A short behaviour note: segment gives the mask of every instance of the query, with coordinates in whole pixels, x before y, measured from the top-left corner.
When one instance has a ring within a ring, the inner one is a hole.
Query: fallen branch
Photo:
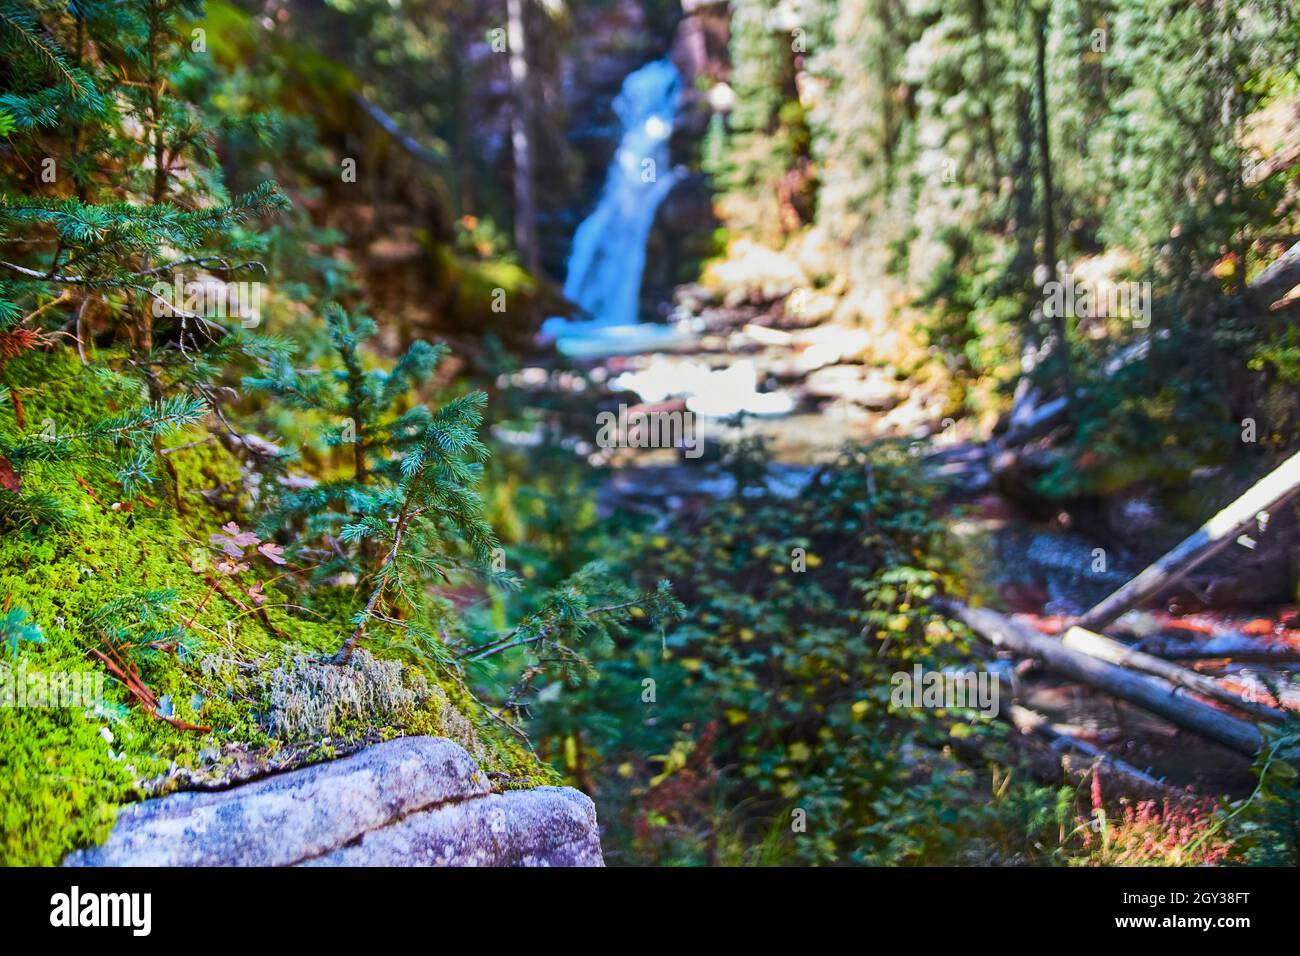
[[[1300,662],[1300,649],[1287,647],[1261,646],[1257,639],[1232,632],[1222,632],[1214,635],[1203,641],[1167,636],[1145,638],[1136,644],[1135,648],[1153,656],[1168,660],[1194,661],[1199,660],[1226,660],[1243,663],[1286,664]]]
[[[1163,794],[1169,794],[1173,789],[1163,781],[1155,778],[1120,759],[1095,746],[1059,730],[1044,716],[1017,704],[1012,704],[1003,715],[1009,722],[1024,734],[1042,738],[1053,751],[1074,751],[1087,757],[1114,773],[1141,787]]]
[[[458,685],[463,692],[472,700],[492,719],[497,721],[522,740],[529,749],[535,753],[527,733],[510,721],[501,716],[492,708],[479,699],[469,688],[452,667],[445,671]],[[445,635],[442,636],[445,641]]]
[[[1203,524],[1199,529],[1077,620],[1079,626],[1095,631],[1103,629],[1127,611],[1165,590],[1231,543],[1264,513],[1282,504],[1300,489],[1300,453],[1295,453],[1238,498]]]
[[[115,660],[97,649],[92,648],[91,652],[103,662],[110,672],[114,676],[122,683],[129,693],[139,701],[144,709],[153,716],[182,730],[206,733],[211,732],[211,727],[195,725],[162,714],[159,710],[157,701],[139,676],[135,664],[125,665]]]
[[[992,610],[968,607],[958,602],[945,602],[947,613],[965,623],[980,637],[997,647],[1039,660],[1053,670],[1150,711],[1178,726],[1195,732],[1241,753],[1253,756],[1262,747],[1262,734],[1254,724],[1226,713],[1186,695],[1185,691],[1162,680],[1131,671],[1064,646],[1057,639],[1038,634]]]
[[[1258,274],[1248,287],[1248,295],[1256,304],[1266,307],[1300,282],[1300,241],[1290,247],[1284,254]]]
[[[1286,720],[1285,712],[1258,702],[1249,700],[1210,677],[1169,662],[1078,626],[1068,628],[1061,640],[1062,645],[1092,657],[1159,677],[1173,684],[1247,712],[1256,718],[1279,722]]]
[[[444,168],[449,164],[446,158],[405,132],[389,114],[380,107],[359,93],[353,91],[352,98],[354,102],[372,121],[398,144],[405,152],[425,164],[439,168]]]

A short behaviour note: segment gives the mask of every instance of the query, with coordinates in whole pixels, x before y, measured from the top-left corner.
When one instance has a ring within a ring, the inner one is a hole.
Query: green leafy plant
[[[35,644],[43,642],[42,630],[33,622],[24,608],[6,608],[0,619],[0,646],[8,646],[10,659],[17,659],[20,644],[25,643]]]

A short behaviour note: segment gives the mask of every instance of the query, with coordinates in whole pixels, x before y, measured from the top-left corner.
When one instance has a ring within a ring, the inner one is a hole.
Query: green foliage
[[[593,561],[542,597],[539,608],[523,617],[514,628],[471,646],[460,655],[470,665],[480,665],[475,676],[480,680],[497,680],[507,672],[517,677],[506,698],[507,705],[526,716],[531,713],[534,702],[549,701],[580,690],[584,684],[601,676],[591,659],[605,656],[636,639],[647,626],[661,633],[671,620],[682,618],[685,610],[673,595],[670,582],[663,580],[645,591],[612,575],[607,565]],[[505,662],[504,670],[496,655],[522,648],[527,651]]]
[[[387,615],[383,603],[390,589],[416,618],[401,625],[409,639],[437,654],[429,636],[442,625],[440,605],[424,601],[424,583],[437,576],[446,580],[455,569],[486,562],[496,542],[476,486],[488,451],[477,436],[486,395],[476,392],[453,398],[435,411],[420,403],[400,411],[410,389],[431,376],[447,349],[417,342],[387,371],[364,369],[360,347],[376,330],[368,318],[355,319],[334,306],[325,315],[339,366],[326,374],[300,373],[284,357],[276,357],[265,375],[245,378],[245,388],[268,392],[301,410],[318,414],[327,426],[326,447],[351,446],[352,470],[348,476],[297,487],[286,481],[264,496],[262,526],[296,540],[291,555],[325,542],[333,554],[319,565],[317,576],[360,568],[359,556],[384,555],[373,572],[372,596],[354,618],[355,631],[344,648],[348,653],[371,619],[395,620]],[[342,552],[342,546],[353,546],[353,554]],[[275,463],[282,470],[287,456]]]
[[[335,682],[322,658],[335,650],[357,601],[349,588],[321,585],[312,588],[310,611],[299,608],[288,577],[267,578],[272,562],[228,576],[217,569],[247,532],[212,533],[230,517],[207,506],[201,492],[224,486],[240,474],[238,463],[214,443],[194,444],[194,427],[170,441],[188,447],[170,456],[192,501],[182,520],[169,505],[122,501],[109,473],[85,469],[86,490],[61,468],[33,468],[25,477],[34,493],[55,493],[67,513],[64,524],[37,530],[15,529],[0,536],[0,602],[5,602],[2,664],[31,672],[100,674],[106,680],[103,704],[85,707],[0,707],[0,863],[56,863],[68,849],[104,837],[119,804],[181,786],[220,781],[249,756],[279,767],[332,756],[362,741],[427,732],[460,741],[504,785],[522,787],[555,779],[447,674],[416,673],[401,660],[358,659],[356,669],[399,678],[415,695],[402,700],[377,696],[374,682],[349,681],[350,669]],[[27,354],[9,364],[15,382],[45,382],[24,396],[34,420],[55,419],[72,432],[90,431],[114,394],[69,351]],[[133,667],[156,703],[156,715],[109,672],[95,651]],[[330,744],[304,730],[302,715],[329,709]],[[162,718],[210,728],[206,733],[180,729]],[[310,690],[336,686],[345,693],[315,698]],[[44,641],[29,640],[38,626]]]
[[[1287,367],[1286,323],[1253,314],[1228,336],[1223,316],[1241,311],[1228,303],[1206,309],[1285,248],[1274,237],[1295,233],[1294,170],[1273,161],[1286,147],[1265,111],[1288,111],[1294,94],[1295,44],[1300,22],[1284,2],[1238,2],[1173,8],[1159,0],[1063,0],[1035,6],[1000,2],[886,4],[871,0],[805,4],[797,20],[810,49],[801,83],[817,164],[817,226],[846,246],[838,266],[851,290],[887,290],[891,299],[923,308],[935,365],[957,381],[969,411],[1001,410],[1024,370],[1048,394],[1062,391],[1065,351],[1073,358],[1074,423],[1089,423],[1071,442],[1068,459],[1044,485],[1062,497],[1106,488],[1069,474],[1079,458],[1107,474],[1134,450],[1178,448],[1198,463],[1214,462],[1227,451],[1228,426],[1262,404],[1280,417],[1275,437],[1292,436],[1298,419],[1279,390],[1247,382],[1245,365],[1253,356],[1260,367]],[[1157,306],[1150,328],[1084,318],[1067,322],[1068,351],[1055,347],[1041,306],[1047,269],[1047,213],[1055,222],[1053,255],[1061,268],[1073,272],[1105,250],[1107,281],[1150,281]],[[1124,376],[1115,376],[1110,362],[1125,346],[1152,342],[1151,357]],[[766,93],[737,86],[739,115],[767,109]],[[1164,389],[1178,415],[1143,415],[1142,403]],[[737,74],[758,69],[765,56],[733,44]],[[1040,11],[1045,12],[1045,67],[1041,91],[1035,56]],[[1190,422],[1216,423],[1205,435],[1191,435]],[[1051,172],[1053,193],[1047,196],[1043,174]],[[1043,152],[1040,122],[1051,148]],[[1208,359],[1187,364],[1190,352]]]
[[[1293,720],[1270,736],[1254,764],[1257,782],[1254,791],[1235,807],[1224,807],[1220,822],[1235,845],[1240,861],[1252,865],[1277,866],[1300,866],[1300,790],[1296,762],[1300,755],[1300,721]]]
[[[770,241],[777,242],[792,223],[783,220],[783,203],[778,186],[785,172],[807,157],[809,142],[804,113],[799,103],[791,97],[795,68],[795,56],[791,36],[780,30],[777,4],[771,0],[744,0],[733,4],[729,51],[734,68],[729,82],[736,95],[736,105],[727,117],[725,133],[717,116],[705,147],[705,170],[710,173],[728,211],[727,216],[737,230],[754,233]]]
[[[1260,790],[1216,827],[1197,814],[1081,812],[1072,790],[1036,788],[962,755],[971,744],[1003,756],[1001,732],[973,714],[895,708],[889,694],[894,671],[964,663],[966,635],[933,605],[956,586],[934,489],[901,446],[848,450],[793,498],[776,493],[762,441],[740,439],[721,458],[735,494],[654,524],[597,512],[594,476],[555,434],[554,421],[590,411],[547,395],[542,414],[524,412],[518,394],[498,396],[519,432],[542,432],[542,445],[491,457],[481,433],[488,397],[445,384],[444,349],[417,323],[383,330],[413,344],[389,363],[390,337],[358,311],[372,283],[375,315],[396,313],[355,252],[384,237],[419,250],[430,316],[521,335],[515,315],[552,294],[516,264],[495,224],[512,218],[499,180],[497,103],[479,100],[504,62],[464,42],[494,24],[489,7],[443,0],[412,7],[356,0],[273,26],[226,2],[0,0],[0,568],[0,665],[107,677],[104,699],[84,707],[0,708],[0,863],[56,863],[68,848],[102,838],[120,804],[182,786],[226,784],[237,761],[287,767],[401,733],[435,733],[460,741],[504,787],[556,781],[530,747],[599,799],[611,859],[678,863],[1217,862],[1229,829],[1252,862],[1289,861],[1297,827],[1293,772],[1283,747],[1260,764]],[[1114,376],[1100,372],[1114,347],[1138,337],[1119,323],[1072,327],[1078,452],[1043,479],[1044,494],[1081,495],[1155,472],[1177,477],[1220,452],[1242,401],[1232,373],[1251,360],[1283,399],[1298,367],[1287,322],[1184,322],[1192,306],[1236,289],[1295,222],[1286,175],[1246,181],[1250,114],[1294,94],[1294,17],[1274,2],[1178,8],[1147,0],[1051,3],[1045,115],[1036,97],[1034,12],[1012,2],[748,1],[733,4],[730,81],[737,107],[710,121],[703,157],[728,211],[718,239],[749,232],[777,242],[814,220],[841,259],[821,263],[819,287],[875,291],[923,309],[934,354],[980,407],[1030,365],[1045,390],[1061,386],[1036,307],[1049,210],[1064,262],[1122,245],[1128,274],[1157,281],[1159,307],[1147,357]],[[208,309],[167,301],[174,280],[229,281],[275,277],[265,319],[294,338],[256,335]],[[532,117],[539,181],[576,179],[580,171],[551,112]],[[552,78],[561,18],[533,26],[535,77]],[[337,158],[356,153],[370,184],[363,198],[340,199]],[[1148,851],[1153,832],[1187,824],[1193,840]],[[1032,124],[1047,122],[1056,194],[1041,185],[1049,164]],[[667,24],[678,6],[656,1],[646,15]],[[1216,357],[1209,371],[1184,360],[1190,350]],[[1106,52],[1090,46],[1096,28],[1110,30]],[[512,304],[508,321],[495,316],[498,291]],[[210,53],[193,44],[196,24],[206,26]],[[1268,439],[1286,441],[1291,409]]]
[[[0,12],[0,52],[8,67],[0,104],[9,120],[8,147],[15,161],[0,168],[0,230],[19,244],[0,263],[0,333],[28,335],[73,326],[83,354],[92,351],[91,336],[126,339],[129,354],[123,368],[149,384],[149,400],[159,404],[172,384],[197,392],[206,384],[205,376],[179,372],[164,384],[164,367],[199,363],[220,338],[221,319],[204,311],[190,312],[158,292],[188,271],[211,270],[229,277],[250,264],[230,258],[241,224],[288,204],[273,183],[264,182],[233,198],[222,184],[207,120],[198,104],[175,94],[186,86],[190,38],[187,27],[202,5],[196,0],[132,0],[128,3],[67,5],[7,0]]]
[[[328,296],[356,296],[349,266],[336,253],[340,232],[312,225],[306,208],[272,224],[289,202],[265,174],[302,149],[295,194],[313,200],[310,176],[337,168],[321,150],[299,96],[240,57],[266,31],[223,3],[213,13],[230,31],[208,30],[213,56],[193,44],[203,5],[192,0],[154,0],[66,5],[6,0],[0,7],[0,130],[6,158],[0,165],[0,403],[0,574],[5,664],[34,671],[104,676],[105,698],[89,706],[0,708],[0,863],[56,863],[68,849],[103,837],[119,805],[181,786],[225,781],[238,760],[287,767],[398,734],[440,734],[461,742],[501,786],[528,786],[556,779],[465,687],[444,637],[462,630],[439,584],[484,564],[495,541],[477,487],[486,450],[477,436],[484,396],[456,395],[435,408],[410,399],[431,380],[446,349],[418,342],[390,368],[362,353],[375,323],[328,308],[324,334],[297,344],[233,327],[220,311],[171,300],[176,281],[215,283],[270,276],[261,258],[287,260],[262,320],[296,319]],[[354,77],[332,60],[277,47],[273,54],[328,83],[352,120]],[[298,458],[243,430],[252,419],[323,437]],[[566,641],[622,626],[622,611],[571,622],[557,597],[553,630]],[[324,662],[350,631],[370,625],[386,658],[359,652],[344,666]],[[298,344],[326,369],[294,369],[287,359]],[[352,469],[337,470],[328,460],[336,449],[352,451]],[[474,273],[491,288],[502,275],[493,264]],[[239,528],[263,517],[262,536]],[[223,166],[239,181],[239,191],[226,187]],[[242,374],[249,377],[250,396],[235,391]],[[148,486],[165,473],[166,494]]]
[[[207,411],[202,400],[181,396],[176,396],[141,408],[92,421],[85,428],[61,433],[52,421],[49,430],[34,434],[21,434],[8,437],[0,430],[0,453],[20,476],[33,467],[65,465],[72,460],[88,465],[105,464],[112,469],[126,496],[134,498],[140,489],[154,480],[150,468],[155,459],[154,439],[171,434],[199,422]]]
[[[762,845],[777,858],[807,862],[902,862],[922,855],[887,836],[888,794],[912,773],[905,764],[909,746],[944,746],[952,723],[971,730],[963,715],[894,711],[890,705],[890,674],[915,662],[937,667],[955,658],[964,638],[931,609],[930,602],[945,585],[940,526],[928,514],[932,494],[903,448],[883,446],[872,451],[851,451],[819,473],[799,498],[787,501],[767,491],[753,461],[762,453],[750,446],[736,452],[749,484],[745,494],[650,532],[635,532],[612,543],[609,550],[637,555],[622,572],[638,579],[671,578],[687,611],[659,644],[619,638],[612,649],[593,657],[600,678],[582,688],[564,686],[537,706],[539,734],[579,782],[592,781],[607,812],[615,854],[635,853],[638,860],[705,861],[705,847],[724,835],[733,849]],[[807,812],[807,834],[791,833],[791,811]]]
[[[40,628],[32,623],[27,612],[22,608],[13,608],[6,611],[0,618],[0,645],[8,645],[10,659],[17,660],[20,642],[41,643],[43,638]]]

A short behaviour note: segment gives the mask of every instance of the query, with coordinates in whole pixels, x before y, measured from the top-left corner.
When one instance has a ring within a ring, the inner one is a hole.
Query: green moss
[[[449,317],[460,328],[494,331],[501,336],[517,335],[519,328],[518,317],[541,308],[557,314],[567,307],[560,301],[552,302],[527,271],[518,265],[500,260],[477,260],[457,255],[448,245],[432,244],[430,250],[432,272],[439,287],[451,290]]]
[[[309,660],[335,648],[358,599],[350,588],[317,589],[309,614],[292,607],[294,600],[271,583],[277,571],[263,565],[222,586],[229,599],[211,591],[209,534],[239,516],[209,502],[198,492],[226,485],[238,489],[239,465],[221,446],[198,432],[168,437],[168,448],[198,443],[169,455],[178,477],[185,513],[176,515],[169,486],[160,478],[131,502],[105,473],[38,465],[23,475],[24,491],[55,496],[70,517],[65,526],[6,532],[0,540],[0,605],[24,609],[41,629],[43,642],[21,644],[15,661],[4,647],[0,660],[29,672],[105,672],[92,650],[104,645],[91,616],[110,602],[146,591],[167,591],[170,623],[186,625],[177,648],[133,653],[141,680],[172,717],[210,730],[182,730],[147,712],[115,678],[107,678],[103,702],[88,708],[0,707],[0,864],[55,864],[69,849],[104,839],[121,804],[200,781],[227,779],[332,757],[372,741],[413,734],[445,735],[460,742],[503,787],[555,783],[556,777],[449,678],[419,673],[407,664],[388,661],[387,674],[399,673],[401,686],[424,688],[399,707],[367,696],[318,737],[277,731],[272,720],[274,673],[291,660]],[[73,429],[139,397],[109,387],[67,352],[28,353],[5,367],[5,384],[18,388],[30,429],[51,420],[57,429]],[[264,614],[250,613],[251,600],[240,588],[256,578],[266,583]],[[384,656],[381,630],[372,644],[377,655]]]
[[[75,710],[0,708],[0,827],[0,861],[8,865],[56,865],[67,848],[98,841],[106,837],[116,816],[116,809],[131,788],[131,778],[123,763],[110,758],[111,744],[101,737],[98,722]]]

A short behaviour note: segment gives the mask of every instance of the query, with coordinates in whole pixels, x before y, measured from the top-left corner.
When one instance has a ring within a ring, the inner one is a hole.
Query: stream
[[[656,60],[628,75],[613,105],[623,130],[600,199],[575,233],[563,290],[579,308],[579,318],[547,320],[542,341],[555,344],[571,371],[541,366],[519,372],[521,382],[538,391],[581,391],[593,414],[615,402],[635,408],[692,414],[706,447],[716,448],[732,416],[745,413],[744,431],[769,439],[776,494],[797,495],[814,471],[847,442],[864,443],[888,437],[905,439],[953,489],[949,526],[967,559],[971,594],[1025,615],[1024,619],[1049,631],[1061,617],[1082,612],[1142,568],[1138,555],[1111,555],[1104,570],[1095,568],[1095,541],[1066,522],[1033,520],[995,491],[988,448],[968,432],[962,441],[949,418],[938,422],[927,396],[882,371],[853,364],[865,331],[828,324],[781,329],[751,309],[718,303],[696,284],[677,289],[669,323],[638,322],[638,305],[648,237],[658,209],[681,175],[670,167],[669,148],[682,81],[671,63]],[[1237,794],[1249,788],[1249,761],[1085,686],[1067,683],[1033,665],[1017,668],[1016,696],[1065,731],[1180,786]],[[694,461],[678,448],[590,449],[590,435],[573,439],[608,476],[597,498],[602,513],[625,509],[661,516],[708,497],[729,496],[735,488],[710,454]],[[1260,674],[1231,663],[1225,671],[1259,682]]]

